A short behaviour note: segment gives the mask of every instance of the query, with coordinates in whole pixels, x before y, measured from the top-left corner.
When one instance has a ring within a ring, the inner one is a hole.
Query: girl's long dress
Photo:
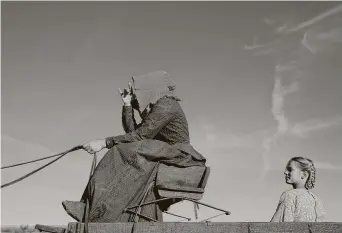
[[[305,189],[293,189],[284,192],[281,196],[277,209],[271,221],[274,222],[319,222],[323,221],[325,214],[321,200],[315,195],[312,192]]]
[[[133,214],[124,213],[124,209],[129,206],[138,205],[141,201],[148,187],[155,179],[158,169],[158,164],[163,163],[169,165],[181,167],[198,166],[204,166],[206,160],[201,155],[192,148],[189,141],[189,135],[187,122],[184,114],[179,104],[175,99],[167,97],[163,97],[155,104],[149,113],[139,126],[135,124],[132,107],[123,107],[123,124],[126,134],[114,137],[110,137],[106,139],[107,147],[110,149],[99,163],[85,190],[81,200],[83,202],[89,201],[89,222],[125,222],[132,221]],[[149,205],[142,208],[141,213],[155,219],[162,220],[162,205]],[[145,202],[155,200],[157,196],[153,188],[147,194]],[[139,221],[147,221],[143,218],[139,218]]]

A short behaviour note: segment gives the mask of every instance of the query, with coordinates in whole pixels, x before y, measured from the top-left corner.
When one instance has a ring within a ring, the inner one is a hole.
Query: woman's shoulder
[[[180,101],[177,97],[173,96],[170,96],[166,95],[164,96],[157,101],[156,103],[162,104],[165,103],[163,104],[167,103],[170,104],[174,103],[173,104],[178,103],[178,101]]]
[[[181,108],[178,102],[180,100],[173,98],[175,97],[169,96],[164,96],[157,101],[155,105],[156,108],[161,108],[168,111],[169,112],[176,112],[180,110]]]

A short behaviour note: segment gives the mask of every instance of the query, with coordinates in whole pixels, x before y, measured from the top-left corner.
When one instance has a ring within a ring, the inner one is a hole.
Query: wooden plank
[[[313,223],[309,224],[309,225],[311,229],[311,233],[342,233],[342,223],[332,222],[327,223],[327,222],[325,223]]]
[[[201,223],[191,222],[190,223],[170,222],[158,223],[142,222],[140,223],[89,223],[89,233],[209,233],[207,232],[214,233],[342,233],[342,223],[287,223],[259,223],[237,222],[205,222]],[[84,223],[69,223],[68,228],[68,233],[84,233]]]
[[[89,233],[131,233],[132,231],[133,223],[89,223],[88,226]],[[69,223],[68,225],[67,232],[70,233],[84,233],[84,223],[77,223],[73,222],[75,223]]]
[[[250,233],[299,233],[310,233],[309,230],[308,223],[302,223],[286,222],[283,222],[279,223],[249,223],[249,225]]]

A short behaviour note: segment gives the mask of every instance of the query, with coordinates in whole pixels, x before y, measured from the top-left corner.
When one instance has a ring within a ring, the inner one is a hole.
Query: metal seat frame
[[[230,215],[231,212],[221,209],[205,203],[199,201],[203,197],[206,185],[209,177],[210,171],[210,167],[206,167],[202,176],[199,186],[196,188],[184,188],[182,189],[176,186],[156,185],[155,182],[151,183],[147,189],[144,196],[139,205],[128,207],[123,211],[127,213],[134,214],[134,222],[138,222],[140,216],[141,217],[150,221],[157,222],[157,220],[149,217],[140,213],[141,211],[141,207],[148,205],[156,204],[164,201],[171,200],[175,203],[182,201],[188,201],[194,203],[194,205],[200,205],[204,206],[220,211],[222,213],[200,221],[201,222],[205,222],[216,217],[223,215]],[[146,197],[146,193],[152,188],[155,188],[157,191],[160,197],[156,200],[144,203]],[[186,217],[178,215],[165,211],[162,212],[164,213],[178,217],[186,220],[191,221],[191,218]]]

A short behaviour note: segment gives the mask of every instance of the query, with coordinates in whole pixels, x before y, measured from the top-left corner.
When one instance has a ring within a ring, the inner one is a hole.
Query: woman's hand
[[[100,140],[94,140],[84,144],[83,147],[83,149],[87,151],[88,153],[93,154],[100,151],[105,148],[106,148],[106,140],[104,139]]]
[[[131,84],[129,81],[128,85],[128,89],[126,88],[125,88],[123,93],[119,87],[118,89],[119,93],[121,96],[125,106],[131,106],[131,104],[133,97],[133,93]]]

